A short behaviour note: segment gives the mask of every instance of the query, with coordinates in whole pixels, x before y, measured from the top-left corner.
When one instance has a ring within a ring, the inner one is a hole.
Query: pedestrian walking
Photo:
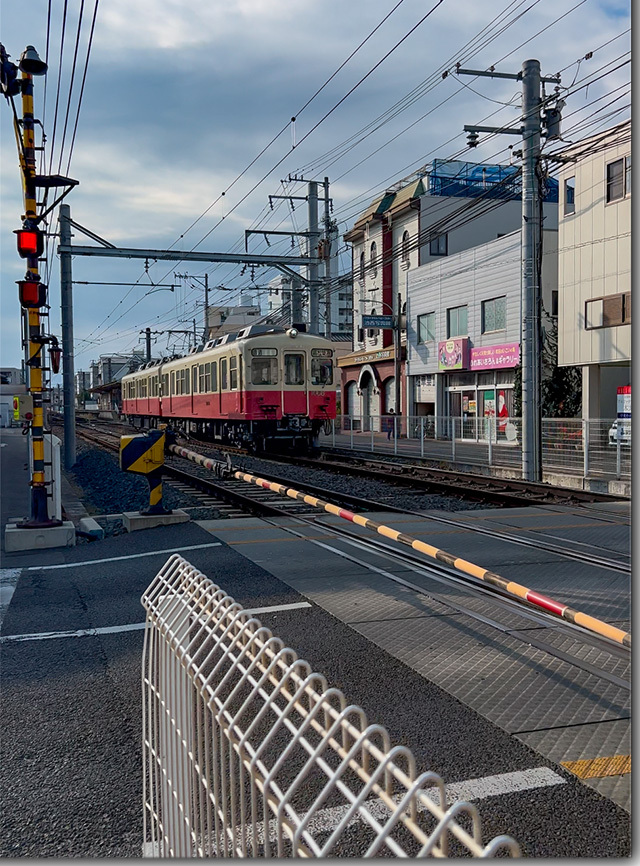
[[[387,439],[390,440],[394,431],[394,417],[395,413],[393,408],[388,409],[388,414],[393,417],[386,419],[387,433]]]

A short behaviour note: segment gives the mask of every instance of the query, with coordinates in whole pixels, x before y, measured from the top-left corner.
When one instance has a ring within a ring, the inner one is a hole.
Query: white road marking
[[[14,568],[12,569],[0,569],[0,626],[2,624],[10,603],[22,570],[21,568]]]
[[[61,631],[0,636],[0,643],[70,638],[76,638],[140,630],[145,629],[145,622],[115,626],[91,628],[67,631]],[[246,609],[245,613],[250,614],[267,613],[304,608],[312,608],[311,604],[307,602],[296,603],[251,609]]]
[[[245,609],[245,612],[252,615],[262,613],[269,613],[296,609],[309,608],[313,606],[308,602],[301,602],[297,603],[293,603],[273,606]]]
[[[222,546],[220,542],[174,548],[115,557],[85,561],[53,565],[49,565],[25,567],[23,571],[42,571],[62,569],[80,567],[105,563],[126,560],[143,557],[154,556],[169,553],[179,553],[184,551]]]
[[[114,626],[83,629],[72,631],[63,631],[0,636],[0,643],[69,638],[76,638],[90,636],[96,636],[102,634],[111,634],[131,631],[142,630],[145,628],[145,622]]]

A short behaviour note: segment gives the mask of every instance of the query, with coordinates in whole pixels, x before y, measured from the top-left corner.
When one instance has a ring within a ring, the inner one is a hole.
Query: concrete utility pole
[[[541,143],[541,113],[542,105],[541,82],[559,83],[560,76],[541,77],[539,60],[524,61],[521,72],[516,74],[456,68],[458,74],[521,80],[523,89],[522,102],[522,126],[518,128],[474,126],[465,124],[464,129],[468,134],[469,147],[477,147],[479,132],[504,133],[522,137],[522,203],[521,276],[522,308],[521,335],[522,397],[522,475],[526,481],[540,481],[542,471],[541,446],[541,323],[541,290],[538,264],[541,241],[541,199],[538,173],[540,165]]]
[[[324,190],[324,238],[323,255],[325,267],[324,278],[325,318],[325,335],[327,339],[331,340],[332,328],[332,310],[331,287],[331,268],[332,240],[330,210],[329,185],[329,178],[325,177],[323,182]]]
[[[311,180],[308,184],[308,230],[309,234],[307,254],[312,261],[308,268],[309,290],[309,329],[312,334],[319,334],[319,297],[318,274],[318,242],[320,234],[318,230],[318,183]]]
[[[64,431],[63,460],[65,469],[70,469],[76,462],[75,399],[74,386],[74,362],[72,256],[68,253],[60,253],[61,317],[63,375],[63,425]],[[70,209],[69,205],[61,204],[59,211],[60,244],[63,246],[71,244],[72,235]]]

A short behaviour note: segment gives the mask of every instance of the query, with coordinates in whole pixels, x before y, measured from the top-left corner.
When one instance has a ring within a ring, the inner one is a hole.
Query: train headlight
[[[296,328],[291,328],[286,331],[287,335],[291,338],[295,338],[297,337],[299,332]]]

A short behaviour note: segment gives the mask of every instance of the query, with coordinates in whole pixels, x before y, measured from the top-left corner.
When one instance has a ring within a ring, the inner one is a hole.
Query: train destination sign
[[[393,317],[389,315],[362,315],[362,328],[372,328],[393,329]]]

